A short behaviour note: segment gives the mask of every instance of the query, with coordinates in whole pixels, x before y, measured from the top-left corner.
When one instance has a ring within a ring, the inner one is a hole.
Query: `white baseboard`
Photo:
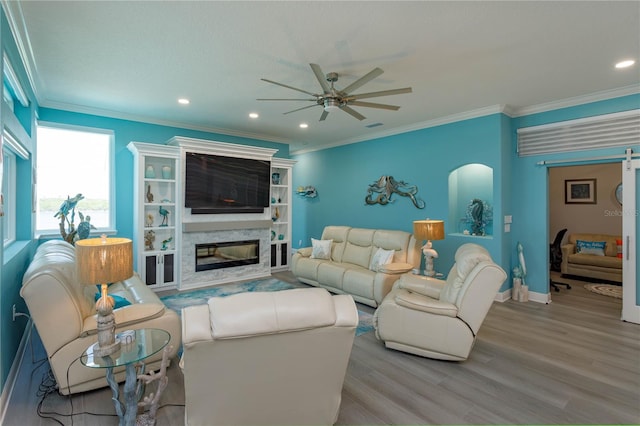
[[[4,424],[4,419],[15,385],[17,378],[23,362],[25,349],[32,332],[32,321],[30,318],[28,321],[16,354],[0,397],[0,425]]]
[[[528,296],[529,298],[528,302],[534,302],[547,304],[551,302],[551,297],[550,293],[545,293],[533,292],[529,291]],[[502,292],[498,292],[493,301],[500,302],[504,302],[512,298],[512,289],[510,288]]]

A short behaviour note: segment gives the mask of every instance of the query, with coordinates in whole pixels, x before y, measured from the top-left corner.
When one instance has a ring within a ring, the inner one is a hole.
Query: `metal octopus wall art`
[[[385,205],[396,200],[391,199],[394,193],[404,197],[409,197],[413,203],[417,208],[422,209],[425,207],[425,202],[416,196],[418,189],[416,185],[411,185],[403,181],[398,181],[393,178],[393,176],[383,175],[379,179],[369,186],[365,200],[366,204],[370,205],[377,204]]]

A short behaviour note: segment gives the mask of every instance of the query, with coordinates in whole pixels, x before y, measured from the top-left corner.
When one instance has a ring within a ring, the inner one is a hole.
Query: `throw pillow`
[[[131,302],[130,302],[125,298],[121,296],[115,295],[108,295],[111,296],[114,300],[115,304],[113,308],[114,310],[122,307],[131,305]],[[97,292],[94,297],[96,302],[101,296],[101,292]]]
[[[380,266],[385,265],[391,262],[394,254],[394,250],[386,250],[382,248],[378,248],[374,255],[372,257],[369,265],[369,269],[375,272],[377,272]]]
[[[582,254],[590,254],[600,256],[605,256],[605,250],[606,242],[602,241],[590,241],[576,240],[576,252]]]
[[[311,237],[312,247],[312,252],[310,257],[317,259],[330,259],[331,255],[331,250],[332,240],[317,240]]]

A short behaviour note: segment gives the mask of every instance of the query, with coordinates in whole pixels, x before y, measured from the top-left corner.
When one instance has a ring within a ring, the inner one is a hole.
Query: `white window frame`
[[[6,247],[16,241],[16,217],[17,213],[16,200],[16,155],[7,147],[3,147],[3,170],[2,191],[4,203],[2,207],[4,212],[3,223],[3,246]]]
[[[116,214],[115,181],[115,135],[113,130],[91,127],[44,121],[39,121],[35,124],[38,128],[42,127],[91,133],[101,134],[109,136],[109,164],[108,168],[109,177],[108,181],[109,189],[109,223],[107,227],[99,227],[91,231],[91,236],[103,234],[111,235],[116,234]],[[60,232],[59,228],[53,229],[38,229],[36,220],[36,235],[40,237],[59,236]],[[36,193],[36,200],[40,197]],[[38,154],[36,149],[36,159]],[[36,177],[36,181],[40,178]],[[38,142],[36,140],[36,147]]]

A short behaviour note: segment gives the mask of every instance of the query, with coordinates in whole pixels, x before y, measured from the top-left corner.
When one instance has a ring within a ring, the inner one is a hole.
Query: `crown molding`
[[[640,93],[640,85],[632,85],[619,88],[597,92],[593,93],[541,104],[518,108],[514,108],[511,116],[515,118],[528,115],[550,111],[590,103],[636,94]]]
[[[262,134],[215,127],[194,125],[186,123],[167,120],[160,120],[145,116],[104,109],[50,101],[45,101],[39,106],[43,108],[49,108],[78,113],[92,115],[129,121],[133,121],[170,127],[176,127],[182,129],[221,134],[238,137],[285,144],[291,144],[292,140]]]

